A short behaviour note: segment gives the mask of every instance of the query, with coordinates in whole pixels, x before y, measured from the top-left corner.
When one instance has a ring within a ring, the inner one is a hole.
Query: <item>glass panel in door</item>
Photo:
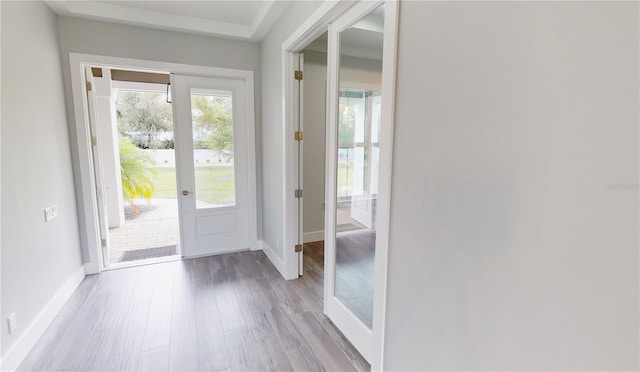
[[[373,276],[376,234],[375,225],[375,205],[377,196],[379,151],[378,142],[380,119],[380,93],[365,90],[341,89],[339,96],[337,177],[336,258],[335,296],[368,327],[372,326],[373,294]]]
[[[195,177],[195,186],[196,208],[200,209],[235,206],[236,202],[233,136],[233,107],[232,92],[202,89],[191,89],[191,113],[193,144],[193,161]]]

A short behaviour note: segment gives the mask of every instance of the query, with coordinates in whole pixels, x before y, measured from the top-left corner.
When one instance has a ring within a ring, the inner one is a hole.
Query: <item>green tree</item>
[[[138,198],[151,198],[155,191],[155,181],[157,176],[157,172],[153,158],[149,154],[135,146],[127,137],[119,137],[119,148],[122,184],[123,198],[130,202],[137,214],[138,210],[132,200]]]
[[[199,142],[201,147],[217,151],[223,155],[228,161],[233,159],[233,129],[232,102],[230,96],[199,96],[192,96],[192,116],[194,123],[194,139]]]
[[[166,95],[162,93],[131,91],[120,91],[116,101],[116,105],[118,128],[120,135],[129,137],[138,147],[156,149],[162,144],[161,133],[172,131],[172,114],[171,105],[166,102]]]

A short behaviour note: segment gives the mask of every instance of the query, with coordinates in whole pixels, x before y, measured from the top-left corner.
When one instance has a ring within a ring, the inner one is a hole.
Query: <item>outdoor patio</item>
[[[152,248],[176,246],[176,252],[179,253],[179,224],[177,198],[155,198],[148,200],[138,200],[134,201],[140,212],[137,216],[129,205],[125,207],[127,217],[126,222],[123,226],[109,230],[110,265],[120,262],[124,252]]]

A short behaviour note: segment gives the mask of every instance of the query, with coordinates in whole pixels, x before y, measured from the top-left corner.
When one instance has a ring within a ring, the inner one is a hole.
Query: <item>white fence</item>
[[[233,164],[233,161],[226,161],[225,157],[217,151],[202,149],[194,149],[194,160],[196,166],[219,165],[228,165]],[[155,161],[157,167],[175,167],[175,149],[162,149],[154,150],[148,149],[143,151],[150,153]]]

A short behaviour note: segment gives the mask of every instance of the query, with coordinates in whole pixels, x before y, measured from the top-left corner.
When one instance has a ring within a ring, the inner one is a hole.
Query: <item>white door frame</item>
[[[105,184],[103,166],[102,153],[100,148],[97,149],[94,147],[99,146],[98,142],[101,138],[97,112],[96,94],[98,89],[92,75],[92,71],[90,66],[85,66],[85,80],[93,87],[86,90],[87,107],[86,118],[88,122],[90,135],[96,139],[95,144],[92,139],[92,163],[94,170],[95,178],[94,176],[96,195],[96,208],[99,226],[98,230],[100,241],[102,262],[104,267],[108,267],[110,263],[109,260],[109,248],[108,215],[105,199]]]
[[[75,53],[69,53],[71,84],[75,121],[72,125],[76,135],[78,176],[80,187],[77,191],[80,231],[86,270],[88,274],[101,272],[104,268],[100,252],[100,246],[97,204],[95,188],[94,168],[91,159],[91,139],[87,117],[87,103],[83,82],[84,66],[108,66],[113,68],[130,69],[137,69],[160,72],[243,80],[247,93],[247,142],[251,145],[247,146],[249,193],[249,242],[251,250],[260,250],[257,237],[257,204],[256,181],[255,132],[254,78],[253,71],[202,66],[95,55]]]
[[[383,93],[387,99],[383,99],[383,109],[382,120],[389,124],[381,130],[380,135],[390,139],[383,150],[388,155],[380,158],[379,195],[384,200],[377,207],[377,216],[380,228],[377,233],[376,255],[375,259],[374,300],[372,335],[373,342],[371,366],[373,370],[382,370],[383,366],[385,319],[389,236],[391,172],[394,118],[395,114],[395,86],[399,0],[387,0],[385,8],[384,42],[385,50],[382,63],[386,67],[382,77]],[[283,273],[286,279],[298,278],[298,257],[293,248],[297,239],[297,200],[293,197],[299,177],[295,155],[296,143],[294,136],[296,120],[296,101],[294,73],[296,54],[326,31],[329,24],[353,6],[353,2],[338,2],[326,0],[300,25],[282,45],[285,122],[283,135],[285,147],[283,165],[285,172],[283,231],[285,252]],[[332,66],[327,65],[327,71],[329,77]],[[325,227],[325,236],[329,230]]]
[[[299,260],[298,255],[294,250],[298,240],[298,201],[295,197],[295,191],[298,187],[300,176],[298,165],[297,142],[294,137],[297,121],[298,96],[293,72],[297,69],[297,56],[305,47],[328,30],[328,24],[354,4],[350,2],[328,0],[323,2],[317,10],[313,12],[309,18],[285,40],[282,46],[283,65],[284,109],[285,122],[284,129],[284,156],[283,165],[285,172],[285,186],[283,192],[283,228],[284,266],[282,272],[285,279],[293,279],[299,277],[298,266]]]

